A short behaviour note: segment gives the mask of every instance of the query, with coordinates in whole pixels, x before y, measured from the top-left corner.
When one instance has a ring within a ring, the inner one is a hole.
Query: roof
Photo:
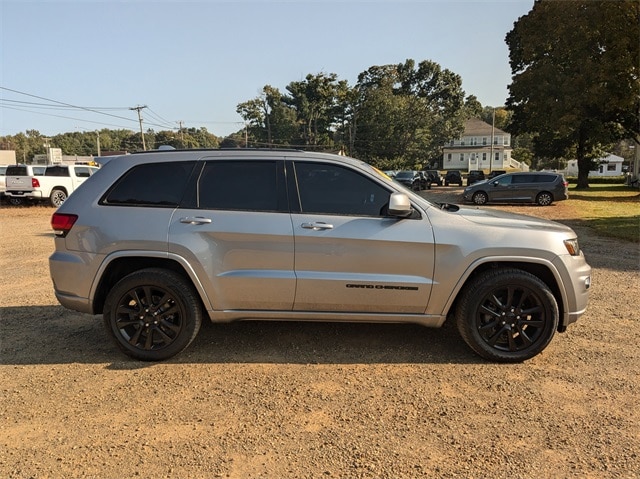
[[[490,136],[492,132],[492,125],[489,124],[477,118],[473,118],[466,121],[463,136]],[[509,134],[497,128],[494,128],[494,135],[506,135]]]

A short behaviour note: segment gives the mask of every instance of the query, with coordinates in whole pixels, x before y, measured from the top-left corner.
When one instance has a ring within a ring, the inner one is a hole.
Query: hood
[[[459,210],[454,214],[463,218],[471,222],[487,226],[511,227],[520,229],[527,228],[539,230],[563,232],[569,232],[573,233],[573,230],[567,226],[553,221],[525,215],[507,212],[499,210],[490,210],[471,207],[460,206]]]

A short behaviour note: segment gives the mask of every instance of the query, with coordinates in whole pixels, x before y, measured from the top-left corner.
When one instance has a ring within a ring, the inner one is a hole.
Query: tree
[[[441,148],[445,142],[460,135],[463,130],[463,124],[468,114],[465,104],[461,78],[449,70],[443,69],[435,62],[423,61],[417,64],[411,59],[396,65],[374,66],[359,75],[356,87],[359,93],[359,100],[356,112],[358,124],[355,145],[358,155],[370,161],[378,159],[394,160],[403,159],[407,167],[418,167],[440,156]],[[469,107],[471,111],[477,107],[470,98]]]
[[[640,148],[640,99],[639,94],[640,4],[635,0],[604,1],[578,0],[568,2],[537,0],[529,13],[519,19],[506,37],[513,77],[506,106],[513,111],[513,117],[508,130],[513,134],[532,133],[536,154],[546,157],[576,157],[578,161],[578,188],[588,188],[588,173],[593,167],[593,159],[599,156],[603,150],[623,138],[633,138]]]

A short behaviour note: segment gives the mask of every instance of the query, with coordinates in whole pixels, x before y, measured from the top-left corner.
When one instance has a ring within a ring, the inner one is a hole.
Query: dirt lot
[[[206,324],[190,348],[170,362],[152,364],[134,362],[119,353],[106,336],[100,319],[71,312],[57,305],[48,276],[47,258],[54,247],[49,222],[51,207],[0,208],[0,478],[216,478],[592,478],[640,478],[640,274],[638,245],[597,237],[586,225],[576,222],[569,201],[548,207],[506,207],[517,211],[554,218],[572,225],[579,233],[588,260],[594,268],[592,296],[588,312],[564,334],[558,334],[543,354],[521,365],[497,365],[480,360],[461,342],[452,324],[436,330],[409,325],[376,325],[269,323]],[[439,189],[423,194],[443,198],[459,189]]]

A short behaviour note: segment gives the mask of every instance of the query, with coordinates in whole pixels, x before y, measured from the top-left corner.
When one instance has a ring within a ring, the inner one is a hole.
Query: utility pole
[[[495,107],[493,108],[492,121],[491,142],[490,152],[489,165],[489,173],[493,172],[492,171],[492,167],[494,151],[494,147],[495,127]]]
[[[183,125],[183,121],[179,121],[179,129],[182,146],[183,149],[184,147],[184,142]]]
[[[97,140],[97,156],[101,156],[100,136],[100,134],[98,130],[96,130]]]
[[[145,105],[143,106],[131,107],[130,110],[136,110],[138,114],[140,128],[140,132],[142,140],[143,150],[146,151],[146,146],[142,123],[143,119],[141,115],[141,110],[148,107]]]

